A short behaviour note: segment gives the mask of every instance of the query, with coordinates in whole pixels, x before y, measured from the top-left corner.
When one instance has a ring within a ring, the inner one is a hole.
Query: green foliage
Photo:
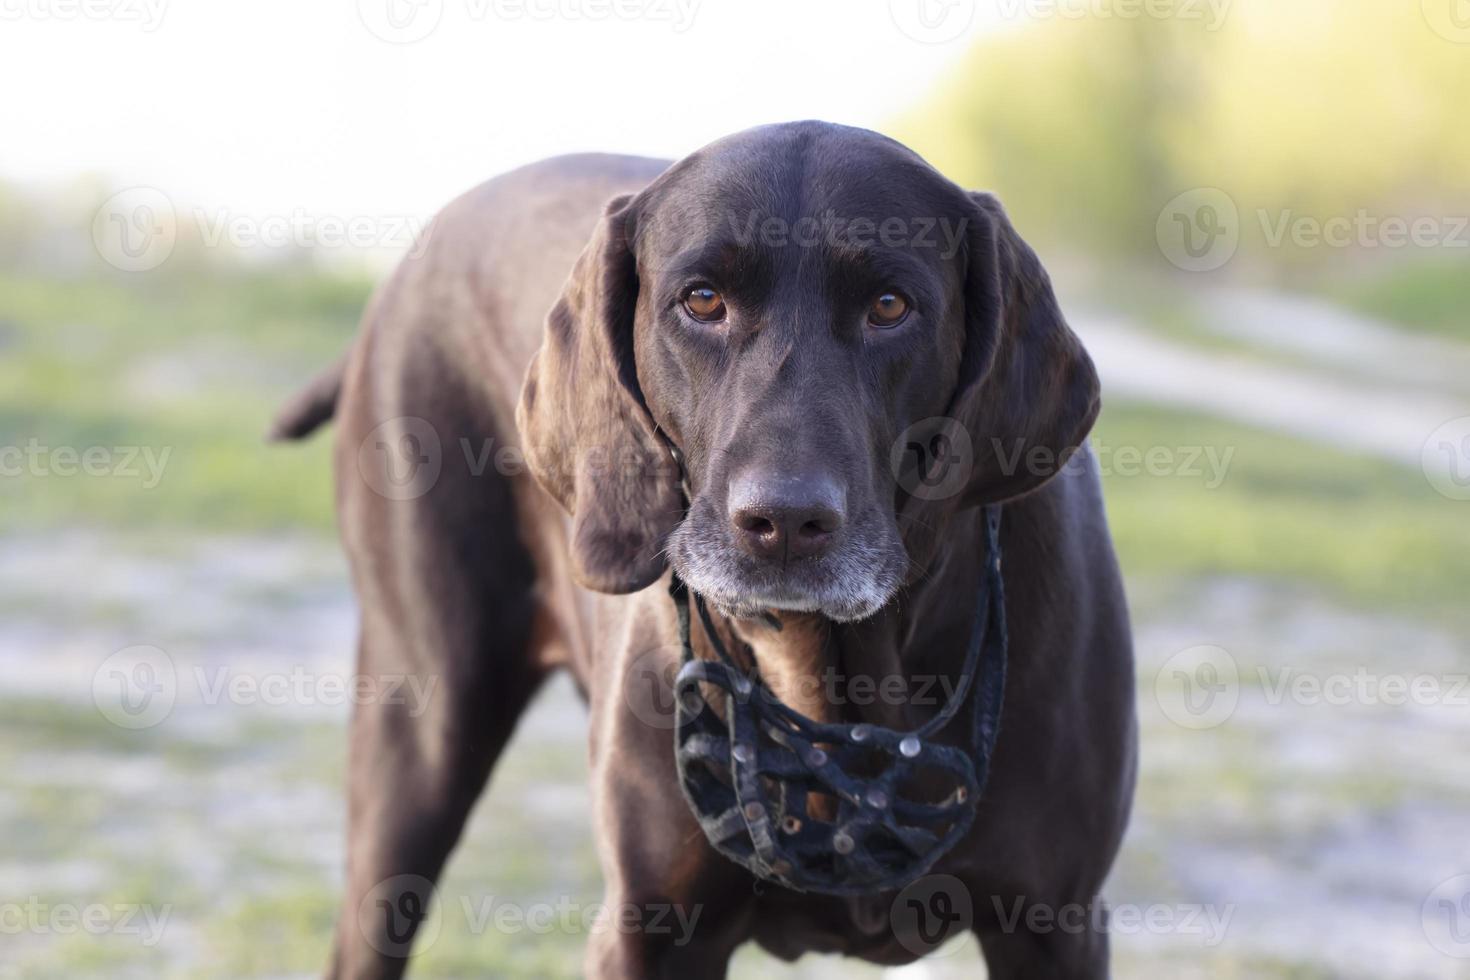
[[[0,275],[0,446],[11,447],[6,467],[22,466],[23,472],[0,477],[0,527],[33,529],[92,523],[146,528],[174,526],[235,530],[304,525],[325,530],[331,526],[329,443],[320,438],[303,446],[267,446],[262,437],[274,409],[303,381],[347,346],[368,291],[367,282],[306,271],[274,271],[67,279]],[[131,452],[131,475],[69,476],[55,464],[55,451],[81,454],[98,447],[107,451],[108,465],[122,471]],[[150,479],[149,459],[160,465],[161,479]],[[32,473],[33,455],[43,460]]]
[[[1470,212],[1470,128],[1464,125],[1464,94],[1470,90],[1470,57],[1431,28],[1416,3],[1384,3],[1379,0],[1296,0],[1290,3],[1232,3],[1216,32],[1203,20],[1052,17],[982,41],[927,104],[897,122],[893,132],[961,183],[997,190],[1027,235],[1110,257],[1159,259],[1153,228],[1163,205],[1182,192],[1207,186],[1225,190],[1240,209],[1243,252],[1274,274],[1337,264],[1344,250],[1271,245],[1261,221],[1351,217],[1363,209],[1381,218]]]
[[[1470,579],[1470,526],[1465,525],[1463,504],[1439,496],[1418,471],[1277,434],[1267,433],[1209,417],[1116,402],[1105,409],[1095,439],[1110,447],[1208,447],[1220,454],[1233,451],[1224,481],[1212,490],[1201,477],[1111,474],[1105,477],[1109,517],[1122,564],[1130,574],[1176,578],[1206,575],[1237,575],[1311,583],[1347,599],[1454,616],[1463,604],[1463,583]]]
[[[1470,254],[1460,260],[1399,266],[1374,276],[1349,280],[1334,287],[1334,298],[1362,312],[1407,326],[1444,334],[1460,339],[1470,338]]]

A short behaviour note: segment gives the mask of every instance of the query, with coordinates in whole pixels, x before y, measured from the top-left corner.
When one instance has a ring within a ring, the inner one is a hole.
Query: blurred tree
[[[1437,34],[1416,3],[1384,3],[1379,0],[1237,0],[1213,32],[1208,19],[1053,16],[983,39],[932,99],[898,122],[893,132],[961,183],[997,190],[1029,235],[1122,258],[1155,254],[1154,223],[1166,201],[1194,187],[1218,187],[1230,195],[1241,212],[1243,250],[1260,252],[1268,243],[1265,227],[1289,219],[1353,218],[1364,210],[1377,219],[1470,213],[1470,126],[1466,126],[1465,99],[1470,93],[1470,49]],[[1272,251],[1270,265],[1289,266],[1344,258],[1342,249],[1295,249],[1288,244]]]

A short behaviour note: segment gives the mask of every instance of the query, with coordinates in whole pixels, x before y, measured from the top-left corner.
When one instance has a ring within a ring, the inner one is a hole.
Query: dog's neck
[[[791,708],[816,721],[826,723],[861,720],[892,728],[911,727],[930,711],[911,716],[909,709],[920,685],[942,704],[947,676],[935,678],[932,684],[915,674],[953,675],[960,671],[966,636],[935,637],[928,626],[954,620],[943,613],[956,602],[970,602],[982,574],[983,536],[978,507],[955,514],[950,533],[944,536],[907,587],[874,616],[858,623],[838,624],[817,613],[773,612],[774,624],[764,618],[722,620],[722,631],[735,642],[727,644],[747,669],[755,668],[765,686]]]
[[[831,690],[836,674],[834,647],[831,641],[833,623],[821,614],[782,612],[775,614],[776,626],[762,619],[730,619],[732,632],[750,652],[764,685],[789,707],[814,720],[825,723],[839,721],[838,701]]]

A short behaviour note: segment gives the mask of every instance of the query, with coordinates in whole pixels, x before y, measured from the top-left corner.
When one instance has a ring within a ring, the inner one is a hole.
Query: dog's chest
[[[919,958],[919,953],[905,947],[894,934],[893,906],[898,896],[892,893],[846,898],[805,895],[783,891],[764,894],[757,910],[753,938],[766,951],[784,960],[793,960],[806,953],[840,954],[892,965],[907,963]]]

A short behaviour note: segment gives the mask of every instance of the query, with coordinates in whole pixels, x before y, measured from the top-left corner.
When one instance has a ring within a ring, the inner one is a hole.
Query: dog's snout
[[[816,558],[826,553],[832,546],[845,520],[843,493],[830,477],[810,474],[798,475],[757,472],[740,476],[730,484],[728,507],[733,534],[742,550],[761,559]]]

